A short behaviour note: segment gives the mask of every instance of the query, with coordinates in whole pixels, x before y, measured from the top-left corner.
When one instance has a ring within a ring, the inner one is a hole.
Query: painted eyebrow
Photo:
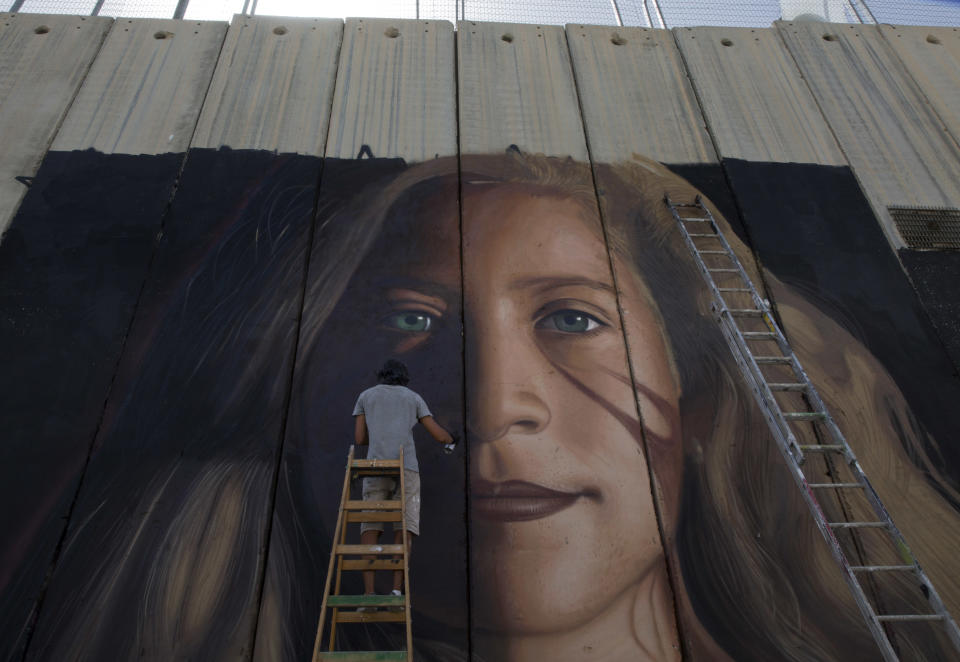
[[[526,289],[533,289],[541,292],[565,286],[581,286],[610,293],[614,293],[614,289],[612,285],[604,282],[578,276],[544,276],[519,279],[513,281],[509,284],[509,288],[513,290]]]
[[[377,284],[382,290],[393,289],[405,289],[414,291],[448,301],[454,301],[458,300],[460,294],[459,289],[454,289],[436,282],[404,277],[393,277],[378,281]]]

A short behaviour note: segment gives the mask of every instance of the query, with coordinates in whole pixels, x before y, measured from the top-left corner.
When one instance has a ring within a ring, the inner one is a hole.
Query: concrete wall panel
[[[685,63],[722,157],[766,162],[844,164],[845,160],[791,56],[785,49],[776,32],[768,29],[728,28],[678,28],[674,32]]]
[[[629,159],[634,152],[667,164],[716,162],[713,147],[672,35],[669,31],[640,28],[615,28],[568,25],[566,32],[586,127],[591,156],[594,160],[609,163]]]
[[[0,99],[4,100],[0,113],[0,135],[4,135],[4,147],[0,162],[0,236],[5,231],[26,190],[26,185],[15,178],[33,177],[112,22],[109,18],[97,18],[0,14]]]
[[[287,153],[321,156],[324,152],[343,26],[341,21],[333,19],[252,18],[237,15],[234,19],[226,38],[191,145],[195,148],[257,149]]]
[[[541,153],[552,156],[570,156],[579,161],[587,161],[587,156],[569,56],[563,30],[557,27],[493,23],[461,22],[458,26],[458,51],[460,150],[466,154],[498,153],[515,144],[522,153]]]
[[[105,405],[163,221],[222,41],[225,25],[126,20],[115,24],[71,107],[27,197],[9,229],[5,243],[10,331],[15,334],[8,346],[15,398],[8,398],[11,429],[29,429],[29,417],[45,421],[42,434],[14,434],[23,446],[24,470],[10,486],[19,489],[25,505],[21,512],[35,521],[23,548],[32,552],[21,560],[19,590],[27,591],[19,609],[51,606],[50,618],[70,601],[46,600],[50,592],[88,578],[89,572],[65,576],[52,572],[65,557],[60,553],[64,539],[75,542],[76,529],[62,534],[77,506],[88,456],[105,414]],[[29,655],[49,644],[42,616],[34,629],[24,627],[15,641],[22,646],[33,636]],[[70,352],[29,352],[36,343]],[[33,299],[34,314],[17,301]],[[172,44],[179,31],[182,55]],[[31,456],[46,458],[39,463],[28,461]],[[31,403],[30,407],[17,406],[18,399]]]
[[[960,202],[960,149],[945,131],[944,124],[924,98],[916,84],[875,27],[833,24],[777,22],[777,28],[804,77],[883,226],[891,245],[896,249],[904,246],[886,209],[889,205],[957,206]]]
[[[462,437],[464,421],[461,324],[454,41],[453,25],[442,21],[350,19],[346,23],[318,198],[317,227],[312,246],[281,465],[255,654],[257,660],[306,659],[314,645],[348,448],[353,439],[353,407],[360,392],[376,383],[375,373],[387,357],[399,358],[410,368],[410,387],[423,396],[438,423]],[[413,547],[411,571],[414,647],[420,655],[468,656],[466,459],[462,451],[447,457],[419,425],[416,434],[422,497],[420,533]],[[337,629],[340,650],[402,650],[405,646],[401,625],[343,624]],[[404,195],[398,182],[410,177],[409,163],[442,179],[418,184],[416,195]],[[443,262],[445,288],[422,290],[431,263]],[[431,237],[414,231],[424,214],[445,221],[443,232]],[[341,592],[361,593],[360,573],[346,572]],[[392,573],[382,572],[377,579],[379,593],[390,592]],[[347,539],[360,542],[359,526],[351,525]],[[353,486],[355,499],[360,497],[360,484]],[[382,541],[393,541],[389,527]]]

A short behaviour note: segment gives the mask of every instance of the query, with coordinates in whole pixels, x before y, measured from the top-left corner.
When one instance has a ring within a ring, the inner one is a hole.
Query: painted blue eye
[[[581,311],[573,310],[561,310],[548,315],[537,322],[536,327],[538,328],[558,331],[564,333],[576,334],[588,332],[605,325],[592,316]]]
[[[392,314],[388,316],[383,320],[383,324],[387,327],[396,330],[406,332],[423,332],[427,331],[432,327],[433,321],[432,316],[423,313],[406,311]]]

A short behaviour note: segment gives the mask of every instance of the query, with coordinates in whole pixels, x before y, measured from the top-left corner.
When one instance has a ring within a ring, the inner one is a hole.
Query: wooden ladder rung
[[[348,511],[375,510],[401,510],[401,501],[397,500],[381,501],[347,500],[344,506],[344,510]]]
[[[402,466],[400,460],[370,459],[354,459],[351,465],[351,468],[389,468],[398,469]]]
[[[332,607],[400,607],[405,605],[405,595],[331,595],[328,599],[328,605]]]
[[[399,571],[403,569],[402,559],[343,559],[341,563],[341,569],[345,571],[380,570],[392,570]]]
[[[387,511],[365,512],[350,511],[345,513],[347,522],[351,523],[358,522],[399,522],[402,518],[402,513],[395,511]]]
[[[375,544],[371,545],[355,544],[339,544],[335,546],[335,554],[359,555],[366,554],[402,554],[404,549],[402,544]]]
[[[317,653],[317,660],[329,660],[347,662],[374,662],[407,661],[407,651],[326,651]]]
[[[404,622],[406,619],[404,611],[378,611],[374,612],[342,611],[337,612],[337,623],[360,623],[383,622]]]

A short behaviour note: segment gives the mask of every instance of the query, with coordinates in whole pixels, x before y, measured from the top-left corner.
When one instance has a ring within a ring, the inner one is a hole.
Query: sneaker
[[[404,606],[393,606],[389,608],[391,611],[400,612],[404,610]],[[391,595],[399,597],[402,597],[403,595],[401,591],[397,589],[392,589]]]
[[[375,606],[361,606],[356,608],[357,613],[372,613],[377,611],[379,609]],[[366,593],[363,595],[376,595],[376,593]]]

